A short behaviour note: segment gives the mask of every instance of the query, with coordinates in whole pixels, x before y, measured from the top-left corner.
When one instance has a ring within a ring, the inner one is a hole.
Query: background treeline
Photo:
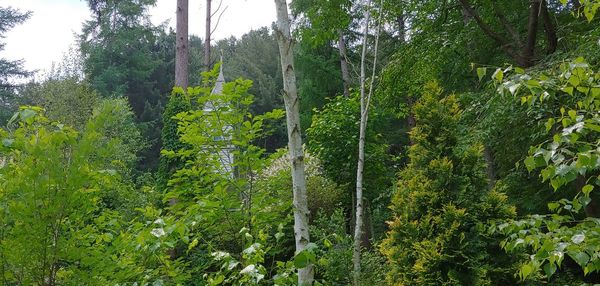
[[[89,1],[91,19],[85,23],[76,45],[55,68],[38,80],[16,85],[31,76],[18,61],[0,58],[0,255],[0,285],[296,285],[296,270],[315,264],[315,285],[580,285],[600,283],[600,208],[597,190],[600,186],[600,22],[595,14],[600,6],[598,0],[415,1],[291,0],[295,62],[305,154],[311,245],[299,254],[294,251],[292,189],[282,97],[283,81],[275,27],[266,27],[212,43],[211,70],[204,70],[204,40],[192,34],[189,39],[189,89],[174,88],[176,34],[171,28],[150,24],[148,10],[155,0]],[[366,40],[366,75],[375,74],[365,142],[364,211],[359,280],[353,281],[353,257],[359,129],[361,118],[360,71],[363,36]],[[28,19],[30,13],[0,6],[0,35]],[[221,67],[226,80],[219,95],[212,92]],[[223,150],[231,153],[234,160],[225,163]],[[372,18],[364,19],[364,9],[371,9]],[[372,25],[369,34],[361,34],[366,24]]]

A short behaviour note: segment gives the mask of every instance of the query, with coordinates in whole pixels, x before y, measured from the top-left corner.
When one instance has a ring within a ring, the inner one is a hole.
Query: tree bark
[[[519,62],[520,56],[518,50],[515,46],[515,43],[512,43],[505,38],[500,34],[494,31],[488,24],[484,22],[480,15],[477,12],[471,5],[469,0],[459,0],[460,3],[463,9],[463,13],[467,14],[464,16],[467,16],[474,19],[477,24],[484,33],[485,34],[492,39],[510,56],[516,61]]]
[[[406,41],[406,22],[405,15],[404,11],[401,11],[399,15],[396,17],[396,21],[398,26],[398,37],[401,44],[404,44]]]
[[[486,163],[486,172],[488,180],[488,187],[490,190],[493,189],[496,183],[496,173],[494,165],[494,159],[492,151],[487,145],[484,145],[483,156],[484,154],[484,159]]]
[[[416,119],[413,112],[414,100],[410,94],[407,94],[407,103],[408,111],[407,120],[408,134],[416,125]],[[411,147],[414,143],[413,140],[411,136],[409,136],[409,144]]]
[[[555,24],[551,16],[547,6],[547,1],[543,0],[541,7],[541,13],[542,19],[544,23],[544,29],[547,41],[547,47],[546,51],[548,55],[549,55],[555,52],[557,48],[558,41]]]
[[[348,66],[347,61],[347,51],[345,41],[343,34],[343,33],[342,29],[338,30],[339,38],[339,45],[340,63],[343,83],[344,95],[345,97],[349,97],[350,93],[349,90],[350,82],[350,78]]]
[[[177,0],[176,21],[176,56],[175,79],[175,85],[186,90],[188,86],[188,60],[189,56],[188,47],[188,0]]]
[[[283,94],[286,111],[286,118],[288,138],[288,144],[291,166],[293,189],[294,223],[294,233],[295,237],[296,253],[304,251],[310,241],[309,230],[309,212],[307,198],[306,183],[301,133],[299,107],[299,101],[296,83],[296,78],[294,66],[293,47],[293,41],[291,37],[290,26],[290,21],[288,15],[288,8],[286,0],[275,0],[276,12],[277,18],[276,29],[283,79],[283,83],[284,89]],[[298,285],[312,285],[314,278],[314,269],[312,264],[308,264],[307,266],[298,270]]]
[[[531,67],[534,63],[535,48],[537,36],[538,23],[541,1],[539,0],[531,0],[530,2],[529,15],[527,29],[527,37],[526,44],[520,56],[518,64],[524,67]]]
[[[205,71],[209,71],[210,69],[211,40],[211,19],[212,17],[211,12],[212,14],[211,4],[212,0],[206,0],[206,28],[205,35],[204,56],[204,67]]]

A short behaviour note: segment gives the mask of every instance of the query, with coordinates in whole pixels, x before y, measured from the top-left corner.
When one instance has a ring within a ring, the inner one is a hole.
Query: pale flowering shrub
[[[305,170],[307,181],[307,187],[309,208],[311,215],[311,220],[318,211],[329,215],[335,208],[340,206],[344,198],[344,189],[328,178],[324,175],[321,161],[316,157],[305,151],[304,156]],[[259,184],[261,188],[271,195],[271,199],[277,197],[276,201],[291,208],[292,192],[292,186],[290,161],[288,153],[286,149],[282,149],[271,156],[270,164],[262,171],[259,177]]]

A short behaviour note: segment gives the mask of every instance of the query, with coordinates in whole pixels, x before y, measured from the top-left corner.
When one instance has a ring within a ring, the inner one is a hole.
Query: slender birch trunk
[[[177,0],[176,21],[176,56],[175,79],[175,86],[182,87],[185,91],[188,86],[188,60],[189,56],[188,49],[188,0]]]
[[[363,36],[361,63],[360,88],[360,96],[361,114],[359,133],[359,150],[357,168],[356,191],[356,215],[353,256],[352,260],[353,264],[353,284],[356,286],[360,285],[361,265],[361,242],[362,230],[364,222],[363,213],[363,176],[365,152],[365,143],[366,131],[368,119],[370,102],[373,91],[374,83],[376,72],[377,57],[379,38],[379,33],[381,22],[381,9],[379,15],[374,51],[374,57],[372,73],[368,94],[366,92],[366,62],[367,40],[369,32],[369,25],[371,4],[371,0],[368,0],[365,10],[365,24]]]
[[[286,111],[286,119],[288,134],[288,145],[291,165],[293,188],[294,224],[294,230],[296,249],[296,253],[303,251],[310,242],[308,217],[309,213],[307,199],[306,183],[301,133],[299,109],[299,101],[296,84],[296,79],[294,67],[293,48],[293,41],[291,37],[290,26],[290,21],[288,15],[288,8],[286,0],[275,0],[277,18],[276,31],[280,55],[284,87],[283,94]],[[313,265],[309,264],[304,268],[298,269],[298,285],[313,285],[314,275]]]

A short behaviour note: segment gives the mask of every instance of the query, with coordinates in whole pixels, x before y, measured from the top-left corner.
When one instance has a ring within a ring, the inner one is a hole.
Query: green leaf
[[[564,92],[572,96],[573,94],[573,92],[574,88],[570,86],[569,87],[565,87],[561,89]]]
[[[591,88],[591,93],[593,97],[600,97],[600,87],[595,87]]]
[[[560,204],[556,202],[550,202],[552,203],[548,203],[548,208],[550,211],[554,211],[560,207]]]
[[[545,124],[546,130],[547,132],[550,131],[555,122],[555,119],[553,118],[549,118]]]
[[[528,263],[523,265],[522,265],[520,270],[521,274],[521,276],[523,279],[528,277],[534,271],[534,267]]]
[[[501,69],[497,69],[494,73],[493,76],[496,80],[498,82],[502,82],[504,74],[502,70]]]
[[[589,185],[585,185],[582,189],[582,193],[583,192],[585,196],[589,196],[590,193],[593,189],[594,187],[595,186],[587,184]]]
[[[324,239],[324,242],[323,240],[325,247],[330,248],[334,245],[327,239]]]
[[[529,172],[536,168],[535,158],[531,156],[528,156],[524,161],[524,163]]]
[[[306,252],[307,251],[302,251],[295,255],[294,260],[294,266],[297,268],[303,268],[307,266],[309,262],[309,258]]]
[[[584,125],[585,128],[598,132],[600,132],[600,126],[595,124],[587,123],[587,121]]]
[[[547,277],[548,278],[549,278],[554,274],[557,269],[556,265],[553,263],[548,263],[543,266],[543,269]]]
[[[568,81],[573,87],[575,87],[579,86],[580,82],[580,81],[579,77],[575,75],[571,75],[571,76]]]
[[[568,113],[569,117],[574,121],[576,120],[577,112],[574,110],[569,110]]]
[[[574,252],[568,252],[568,254],[576,263],[582,267],[585,267],[589,261],[590,259],[589,255],[587,253],[580,251],[576,251]]]
[[[481,81],[484,76],[486,75],[487,71],[487,69],[485,68],[477,68],[477,74],[480,81]]]

